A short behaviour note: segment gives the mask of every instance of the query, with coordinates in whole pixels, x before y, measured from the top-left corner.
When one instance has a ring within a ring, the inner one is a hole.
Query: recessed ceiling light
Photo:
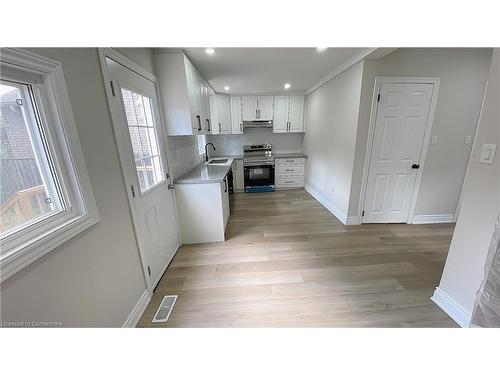
[[[215,53],[215,49],[213,48],[208,48],[204,51],[209,55],[213,55]]]
[[[224,90],[226,91],[230,90],[230,87],[228,86],[224,86]]]
[[[328,47],[318,47],[316,48],[318,53],[319,51],[320,53],[326,51]]]
[[[289,83],[285,83],[284,86],[285,89],[289,89],[291,86],[291,84]]]

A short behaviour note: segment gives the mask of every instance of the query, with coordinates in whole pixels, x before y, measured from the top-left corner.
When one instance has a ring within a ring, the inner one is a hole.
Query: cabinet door
[[[275,96],[275,103],[273,125],[273,133],[283,133],[288,132],[289,112],[289,96]]]
[[[200,104],[200,91],[199,80],[197,72],[194,67],[187,58],[184,57],[185,70],[186,72],[187,89],[190,102],[191,118],[192,120],[193,134],[197,134],[201,132],[202,128],[201,127]]]
[[[231,96],[230,100],[231,114],[231,134],[243,134],[242,113],[242,98],[238,96]]]
[[[229,195],[227,181],[227,176],[223,181],[221,185],[222,210],[223,216],[223,221],[224,229],[226,227],[230,212],[229,203]]]
[[[218,122],[213,124],[213,128],[217,127],[219,132],[222,134],[231,134],[231,112],[230,99],[228,95],[217,95],[217,114]]]
[[[210,112],[209,107],[209,94],[208,85],[200,78],[200,98],[201,103],[200,107],[202,126],[203,132],[206,134],[211,132]]]
[[[243,108],[243,120],[246,121],[251,121],[256,120],[258,119],[257,114],[258,116],[258,97],[254,96],[250,96],[248,97],[244,97],[242,98]]]
[[[290,108],[289,121],[290,123],[289,128],[289,132],[304,132],[304,96],[290,96]]]
[[[209,98],[210,113],[211,125],[211,134],[220,134],[221,132],[221,128],[219,125],[220,123],[219,118],[219,105],[217,95],[211,92]]]
[[[244,172],[243,161],[239,159],[234,161],[233,166],[233,177],[234,189],[237,191],[243,191],[244,189]]]
[[[260,120],[272,120],[273,118],[274,106],[274,96],[262,96],[258,97],[258,109],[257,113],[259,121]]]

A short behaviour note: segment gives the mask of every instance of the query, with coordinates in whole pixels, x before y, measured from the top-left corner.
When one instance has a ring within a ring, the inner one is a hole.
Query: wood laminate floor
[[[160,282],[139,323],[138,327],[456,327],[455,323],[429,299],[439,282],[453,231],[453,225],[445,224],[431,225],[377,224],[357,226],[345,226],[303,189],[255,194],[236,193],[228,225],[226,242],[182,246]],[[178,294],[177,302],[167,323],[150,323],[164,295]]]

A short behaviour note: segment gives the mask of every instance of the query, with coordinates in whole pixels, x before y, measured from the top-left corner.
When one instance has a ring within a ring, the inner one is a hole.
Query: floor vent
[[[162,301],[152,321],[152,323],[160,323],[167,322],[177,299],[177,295],[171,295],[169,296],[165,296]]]

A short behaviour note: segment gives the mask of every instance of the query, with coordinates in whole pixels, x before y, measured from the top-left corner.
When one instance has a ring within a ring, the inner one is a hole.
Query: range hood
[[[272,128],[273,126],[273,121],[271,120],[255,120],[253,121],[243,121],[243,128]]]

